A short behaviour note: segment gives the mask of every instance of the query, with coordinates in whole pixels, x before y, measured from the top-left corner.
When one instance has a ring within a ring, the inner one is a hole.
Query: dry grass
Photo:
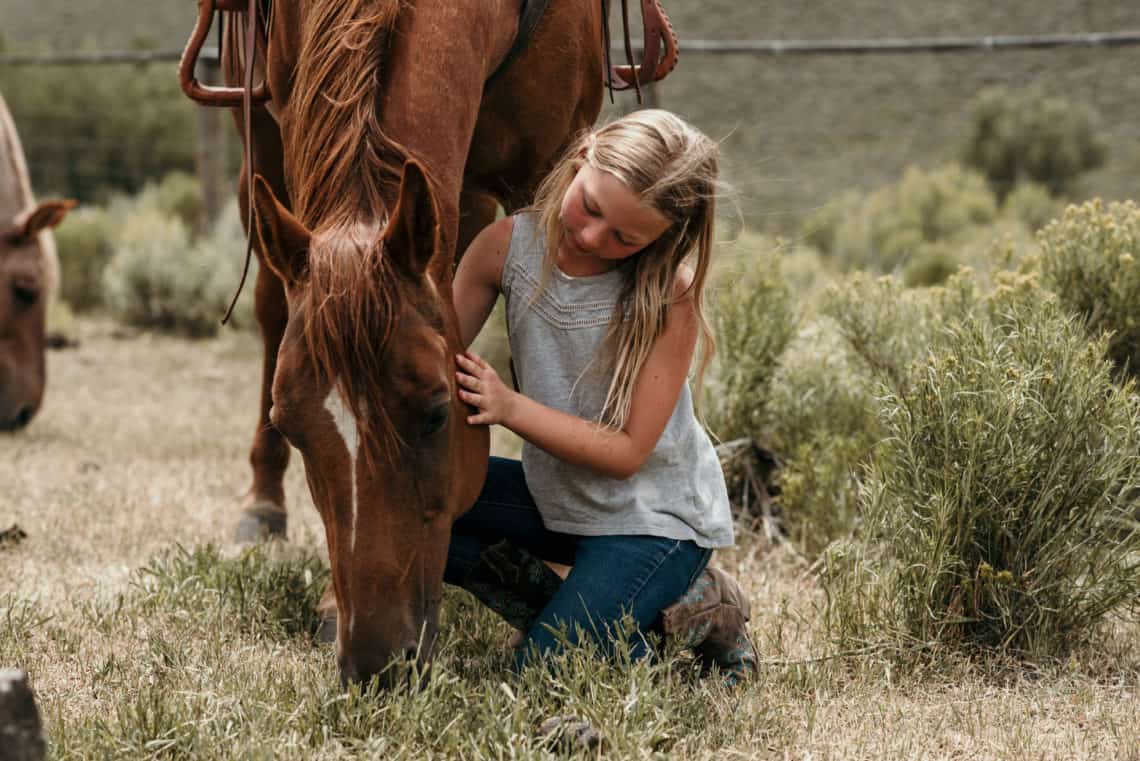
[[[50,392],[43,413],[24,434],[0,438],[0,529],[16,521],[30,535],[22,545],[0,550],[0,666],[21,666],[31,671],[56,758],[351,758],[542,758],[552,754],[531,736],[545,715],[570,710],[589,716],[608,735],[610,758],[1140,759],[1140,629],[1119,623],[1095,651],[1083,651],[1067,662],[1033,666],[945,657],[900,674],[882,654],[842,655],[831,651],[821,627],[821,593],[809,569],[791,553],[766,548],[748,537],[717,561],[738,574],[753,603],[753,633],[765,664],[761,680],[733,692],[691,676],[681,659],[623,669],[575,658],[553,673],[511,677],[504,643],[509,630],[462,593],[449,593],[444,610],[446,640],[429,686],[382,697],[339,690],[331,650],[287,631],[271,617],[238,615],[224,588],[204,586],[203,576],[168,553],[172,545],[221,547],[218,553],[200,550],[202,562],[224,571],[241,562],[229,541],[247,474],[245,460],[256,395],[258,343],[248,334],[195,342],[142,335],[119,338],[107,323],[80,322],[81,347],[50,355]],[[256,557],[248,572],[262,580],[272,564],[298,572],[320,554],[321,529],[296,461],[288,477],[293,544]],[[273,610],[264,588],[254,603]]]

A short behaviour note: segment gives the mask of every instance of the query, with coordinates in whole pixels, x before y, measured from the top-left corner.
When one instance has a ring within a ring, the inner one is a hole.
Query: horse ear
[[[307,267],[308,250],[311,234],[277,199],[267,181],[260,175],[255,175],[253,205],[254,231],[250,232],[257,235],[264,263],[285,285],[290,286],[300,281]]]
[[[40,231],[57,226],[64,218],[69,210],[77,206],[77,201],[68,199],[43,201],[33,208],[17,216],[13,226],[3,234],[4,239],[13,244],[30,242]]]
[[[417,275],[423,273],[439,245],[439,214],[431,184],[422,165],[414,159],[409,159],[404,165],[397,203],[391,215],[384,233],[384,241],[388,248],[407,253],[407,261],[412,272]]]

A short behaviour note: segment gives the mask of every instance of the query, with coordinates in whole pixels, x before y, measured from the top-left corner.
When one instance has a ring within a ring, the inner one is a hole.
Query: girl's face
[[[670,221],[657,210],[645,205],[626,184],[608,172],[584,164],[578,171],[563,197],[560,212],[564,235],[558,253],[560,264],[569,264],[575,269],[602,272],[616,267],[619,262],[633,255],[654,241],[670,227]]]

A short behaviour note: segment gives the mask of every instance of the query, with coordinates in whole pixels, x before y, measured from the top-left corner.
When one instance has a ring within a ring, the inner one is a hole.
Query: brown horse
[[[45,322],[47,305],[57,290],[59,266],[49,229],[59,223],[74,203],[70,201],[47,201],[36,205],[33,198],[22,148],[5,101],[0,96],[0,432],[23,428],[39,409],[45,386]]]
[[[246,498],[239,536],[285,532],[283,480],[291,442],[302,454],[312,497],[325,525],[336,602],[338,660],[344,680],[363,680],[382,672],[394,657],[429,658],[434,641],[451,525],[475,500],[486,472],[487,429],[470,427],[455,393],[454,356],[461,346],[450,290],[454,260],[477,231],[493,219],[497,203],[509,212],[521,206],[576,132],[591,125],[600,110],[603,78],[601,7],[595,0],[553,0],[526,50],[488,84],[488,79],[511,48],[520,19],[520,0],[456,3],[450,0],[312,0],[275,3],[267,29],[266,81],[273,100],[252,112],[248,127],[257,175],[253,199],[247,198],[244,166],[240,202],[253,204],[259,267],[255,306],[263,334],[265,355],[260,413],[251,452],[253,482]],[[232,27],[224,40],[224,68],[230,85],[241,81],[239,32]]]

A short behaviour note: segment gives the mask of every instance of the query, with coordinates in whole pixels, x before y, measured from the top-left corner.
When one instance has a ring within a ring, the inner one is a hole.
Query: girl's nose
[[[605,230],[605,224],[599,220],[595,220],[588,224],[581,230],[580,235],[583,243],[592,249],[599,247],[604,242]]]

